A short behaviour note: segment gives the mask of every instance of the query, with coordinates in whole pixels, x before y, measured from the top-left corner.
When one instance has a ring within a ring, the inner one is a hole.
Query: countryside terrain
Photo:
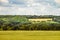
[[[0,40],[60,40],[60,31],[0,31]]]
[[[11,16],[11,15],[8,16],[8,15],[7,16],[2,16],[2,15],[0,16],[0,40],[60,40],[60,16],[35,16],[35,15],[34,16],[30,16],[28,15],[28,16],[25,16],[25,15],[24,16],[17,16],[15,15],[15,16]],[[35,19],[33,21],[29,21],[29,19]],[[36,19],[39,19],[39,20],[36,20]],[[47,18],[49,18],[47,19]],[[45,19],[45,20],[44,19]],[[49,19],[49,20],[48,20]],[[35,20],[36,20],[36,21]],[[41,20],[41,21],[40,21]],[[42,21],[43,20],[43,21]]]

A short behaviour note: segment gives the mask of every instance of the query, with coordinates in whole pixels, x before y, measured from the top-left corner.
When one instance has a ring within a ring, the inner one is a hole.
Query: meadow
[[[0,40],[60,40],[60,31],[0,31]]]

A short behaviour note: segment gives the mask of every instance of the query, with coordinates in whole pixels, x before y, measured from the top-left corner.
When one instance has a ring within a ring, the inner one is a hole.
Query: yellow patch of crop
[[[52,21],[53,20],[49,18],[45,19],[46,18],[42,19],[29,19],[29,21],[50,21],[48,20]]]
[[[60,40],[60,31],[0,31],[0,40]]]

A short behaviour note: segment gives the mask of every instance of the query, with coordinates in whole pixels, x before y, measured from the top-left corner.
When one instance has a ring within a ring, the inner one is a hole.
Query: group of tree
[[[60,23],[59,22],[55,23],[45,22],[33,23],[30,22],[27,18],[28,17],[22,16],[17,16],[9,17],[11,16],[7,17],[9,16],[3,16],[5,17],[0,17],[0,30],[60,30]]]
[[[27,23],[16,22],[12,22],[6,23],[4,21],[0,21],[0,30],[60,30],[60,23],[46,23],[46,22],[34,23],[35,24],[28,22],[30,23],[25,22]]]

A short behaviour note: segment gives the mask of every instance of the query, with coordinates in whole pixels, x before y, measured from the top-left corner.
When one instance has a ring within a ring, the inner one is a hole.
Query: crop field
[[[52,19],[50,18],[44,18],[40,19],[29,19],[29,21],[48,21],[48,20],[52,21]]]
[[[0,31],[0,40],[60,40],[60,31]]]

